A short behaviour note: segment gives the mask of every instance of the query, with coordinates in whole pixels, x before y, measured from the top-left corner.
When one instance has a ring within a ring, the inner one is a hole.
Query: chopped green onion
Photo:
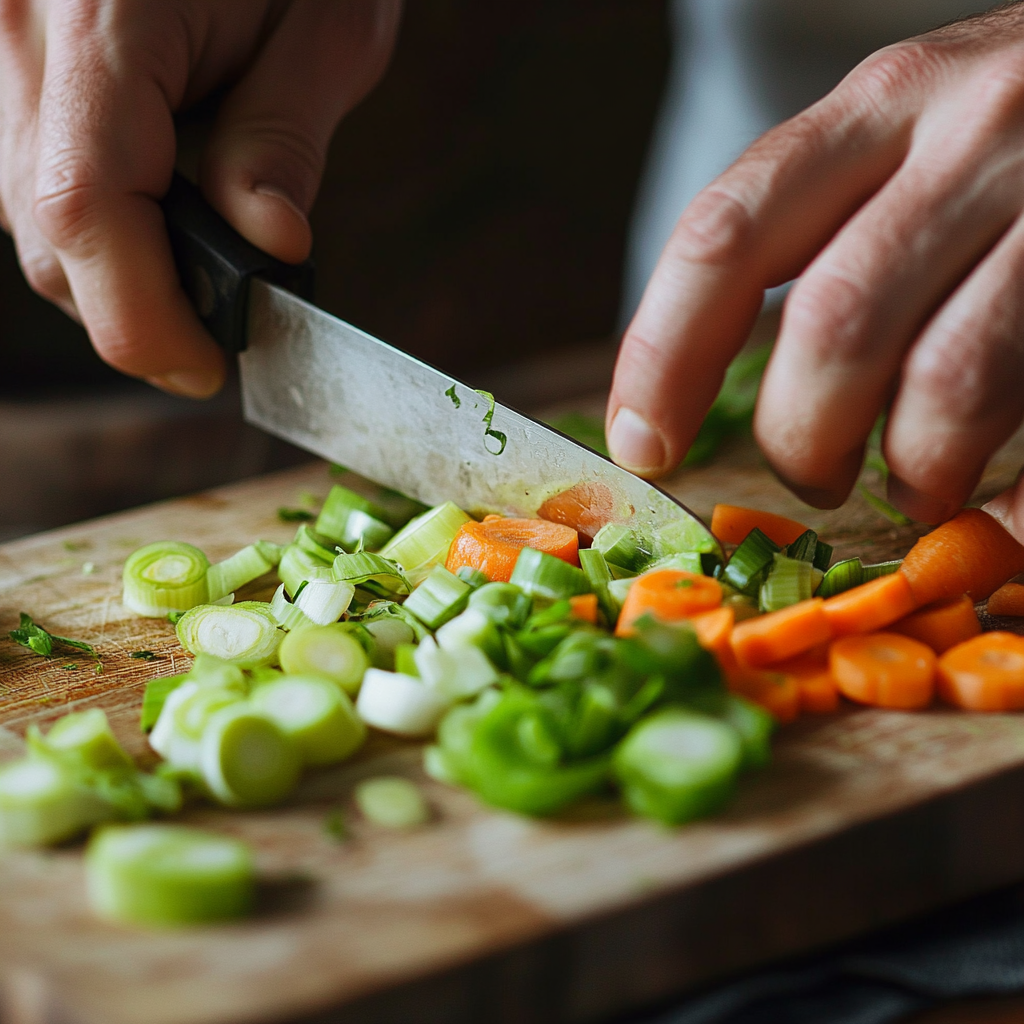
[[[140,723],[140,728],[145,732],[149,732],[155,725],[169,695],[188,679],[187,673],[165,677],[151,679],[147,684],[144,692]]]
[[[251,910],[255,896],[255,867],[251,850],[238,840],[183,826],[150,824],[126,826],[109,826],[95,833],[86,850],[85,859],[88,896],[93,909],[103,918],[128,924],[158,926],[198,924],[242,917]]]
[[[417,674],[424,683],[438,692],[449,702],[474,696],[487,687],[497,683],[499,677],[497,670],[485,654],[475,646],[440,647],[433,638],[427,637],[415,648],[415,663],[418,670]]]
[[[123,605],[138,614],[149,617],[162,617],[173,611],[185,611],[209,601],[207,578],[209,562],[205,554],[193,545],[181,542],[166,541],[147,545],[130,554],[123,570]]]
[[[274,658],[283,635],[271,611],[270,605],[262,602],[244,602],[231,606],[201,605],[190,610],[179,620],[175,628],[179,641],[192,654],[208,653],[243,667],[253,667],[270,663]]]
[[[761,584],[771,567],[774,557],[781,549],[759,529],[753,528],[736,549],[722,572],[722,580],[738,591],[753,596],[757,595]]]
[[[430,629],[436,629],[462,611],[466,607],[472,587],[442,566],[437,564],[404,603],[405,610],[414,615]]]
[[[593,539],[592,548],[602,554],[607,562],[628,569],[636,570],[650,558],[650,553],[641,550],[637,536],[633,530],[621,524],[608,523],[599,530]]]
[[[110,805],[86,785],[79,773],[55,759],[29,757],[0,766],[0,847],[33,847],[53,844],[71,838],[90,826],[113,817]]]
[[[355,711],[347,695],[335,684],[321,677],[310,675],[284,675],[280,679],[258,686],[253,693],[250,701],[256,709],[276,724],[295,743],[304,764],[317,766],[331,764],[344,760],[362,744],[366,734],[366,727]]]
[[[366,723],[384,731],[407,737],[424,737],[433,734],[440,719],[451,703],[437,691],[425,685],[420,679],[407,675],[371,668],[365,673],[356,706],[359,715]]]
[[[315,578],[324,578],[333,579],[332,563],[315,557],[294,543],[285,547],[278,565],[278,574],[289,596],[294,596],[305,582]]]
[[[503,626],[513,629],[521,628],[526,622],[532,610],[532,599],[519,587],[513,584],[504,582],[495,582],[486,584],[469,595],[468,608],[478,610],[498,626]]]
[[[354,586],[369,587],[388,595],[409,593],[411,586],[409,581],[395,562],[391,558],[378,554],[366,552],[340,553],[333,561],[333,576],[336,581],[350,583]]]
[[[387,828],[408,828],[422,824],[429,820],[429,808],[418,787],[409,780],[399,777],[385,777],[362,780],[354,789],[354,799],[360,811],[367,820]]]
[[[470,521],[470,517],[452,502],[445,502],[412,519],[381,549],[380,554],[397,562],[413,586],[421,582],[435,565],[444,563],[452,541],[463,524]]]
[[[202,731],[200,761],[203,779],[213,796],[225,805],[247,807],[268,806],[278,803],[292,791],[297,783],[301,765],[300,754],[295,744],[275,722],[243,703],[224,707],[211,716]]]
[[[637,724],[617,748],[614,758],[615,773],[623,789],[624,800],[636,813],[670,824],[677,824],[714,812],[730,797],[742,759],[742,746],[736,731],[728,725],[704,715],[673,708],[658,711]]]
[[[248,583],[271,571],[274,565],[265,555],[259,544],[249,544],[227,559],[211,566],[207,572],[208,602],[215,602]]]
[[[760,588],[759,607],[762,612],[777,611],[812,597],[814,588],[813,567],[811,562],[793,558],[777,553],[774,557],[773,564]]]
[[[98,707],[66,715],[56,721],[43,739],[46,746],[52,750],[73,757],[85,767],[101,771],[134,768],[134,762],[115,737],[104,711]]]
[[[295,598],[295,607],[299,609],[316,625],[325,626],[338,621],[350,605],[356,588],[349,582],[318,580],[311,580]]]
[[[558,600],[590,592],[590,587],[582,570],[546,553],[528,547],[522,549],[518,557],[509,582],[530,596],[553,600]]]
[[[351,631],[339,624],[300,629],[289,633],[282,642],[278,652],[281,665],[286,673],[303,675],[312,673],[329,679],[352,698],[357,694],[364,674],[369,665],[367,653]]]

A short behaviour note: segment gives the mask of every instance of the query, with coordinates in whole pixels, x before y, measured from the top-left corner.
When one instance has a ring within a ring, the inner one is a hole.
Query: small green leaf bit
[[[20,624],[18,628],[9,632],[10,638],[19,644],[31,650],[42,657],[51,657],[54,644],[94,654],[94,648],[87,643],[51,634],[35,623],[30,616],[21,611],[20,616]]]
[[[485,426],[484,437],[484,445],[492,455],[501,455],[507,444],[507,434],[492,428],[492,424],[495,408],[495,399],[491,393],[478,389],[476,393],[485,399],[488,403],[488,408],[483,417],[483,422]],[[486,443],[488,437],[494,438],[498,443],[497,451]]]
[[[445,396],[449,398],[456,409],[461,408],[461,400],[456,393],[456,384],[453,383],[450,388],[444,392]]]

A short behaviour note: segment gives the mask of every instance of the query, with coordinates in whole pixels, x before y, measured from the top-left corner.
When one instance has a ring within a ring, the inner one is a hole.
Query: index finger
[[[608,443],[615,461],[643,476],[657,476],[672,470],[683,458],[718,390],[729,362],[747,338],[763,301],[764,290],[796,277],[853,212],[897,169],[908,148],[911,119],[910,96],[901,97],[902,108],[883,117],[862,87],[848,85],[762,137],[735,164],[697,196],[682,215],[661,257],[623,341],[618,359],[607,414]]]
[[[114,54],[107,33],[99,25],[53,15],[48,26],[48,46],[40,108],[35,209],[36,220],[61,262],[83,322],[100,356],[126,374],[145,378],[167,390],[204,398],[218,391],[224,378],[224,357],[201,325],[180,287],[158,201],[168,186],[174,163],[175,141],[170,95],[184,83],[158,79],[140,60],[147,47],[137,45],[136,52]],[[187,73],[187,51],[176,55],[175,48],[186,43],[165,30],[160,40],[164,68],[176,66]]]

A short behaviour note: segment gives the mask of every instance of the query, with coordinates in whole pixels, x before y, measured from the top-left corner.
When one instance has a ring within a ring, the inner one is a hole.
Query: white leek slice
[[[28,757],[0,767],[0,847],[28,847],[48,845],[70,839],[90,826],[113,817],[113,808],[93,791],[70,769],[55,759]]]
[[[307,552],[296,544],[291,544],[285,547],[278,564],[278,574],[289,595],[294,595],[305,581],[315,578],[324,578],[333,579],[331,564]]]
[[[354,553],[342,553],[336,556],[333,563],[333,575],[335,580],[348,582],[355,586],[369,586],[387,594],[408,594],[411,589],[410,583],[394,561],[377,553],[363,551]]]
[[[425,823],[430,817],[429,808],[419,788],[409,780],[401,777],[382,776],[365,780],[357,784],[354,790],[354,799],[361,813],[369,820],[384,827],[393,828],[409,828]]]
[[[338,621],[351,604],[356,588],[350,583],[344,581],[330,582],[323,580],[310,580],[295,599],[294,604],[316,625],[325,626]]]
[[[243,667],[254,667],[271,663],[283,636],[271,612],[270,605],[262,602],[245,601],[231,606],[201,605],[185,613],[177,622],[176,631],[179,641],[191,654],[207,653]]]
[[[167,762],[180,771],[199,774],[201,770],[201,744],[204,733],[211,719],[223,709],[244,703],[245,697],[238,690],[192,683],[186,683],[170,694],[150,736],[150,744]]]
[[[281,584],[275,592],[270,603],[270,611],[276,622],[282,629],[289,631],[312,627],[315,625],[304,612],[288,599],[285,585]]]
[[[489,615],[477,607],[469,607],[461,614],[443,625],[436,631],[435,638],[439,646],[444,649],[455,650],[468,646],[476,647],[482,651],[493,661],[502,657],[503,649],[501,634]]]
[[[99,708],[92,708],[85,711],[69,714],[57,720],[46,735],[43,741],[48,748],[61,753],[74,755],[85,767],[100,770],[134,769],[134,762],[113,734],[105,712]]]
[[[282,642],[278,653],[282,668],[288,673],[320,675],[329,679],[353,698],[357,694],[365,672],[369,665],[369,659],[363,647],[348,628],[340,623],[324,626],[315,626],[290,632]]]
[[[358,716],[348,696],[335,684],[319,676],[287,675],[254,689],[250,702],[255,709],[277,724],[296,746],[305,765],[326,765],[342,761],[359,748],[365,738],[366,726]]]
[[[465,522],[470,521],[470,517],[453,503],[449,501],[433,508],[411,520],[381,548],[380,554],[397,562],[403,569],[411,584],[416,587],[428,575],[433,566],[444,563],[454,536]]]
[[[365,673],[356,706],[359,715],[366,723],[384,731],[407,737],[423,737],[432,735],[451,702],[438,691],[425,685],[420,679],[407,675],[371,668]]]
[[[426,637],[415,649],[415,664],[423,683],[437,691],[451,702],[473,696],[498,681],[499,675],[495,667],[481,650],[470,645],[441,648],[432,637]]]
[[[237,665],[209,654],[200,653],[195,659],[187,675],[188,680],[196,682],[202,685],[235,690],[242,694],[247,693],[248,688],[243,670]]]
[[[163,824],[112,826],[99,830],[88,845],[85,856],[87,891],[94,912],[109,920],[140,925],[184,925],[243,917],[252,907],[255,891],[255,866],[251,850],[239,840],[183,826]]]
[[[246,807],[269,806],[278,803],[292,791],[297,783],[301,766],[300,756],[295,744],[278,725],[245,703],[224,708],[212,716],[202,733],[200,759],[203,779],[213,796],[224,805]]]
[[[185,611],[208,601],[207,575],[209,562],[205,554],[197,548],[187,543],[169,541],[149,544],[133,552],[126,561],[123,571],[123,590],[122,603],[137,614],[149,617],[163,617],[174,611]]]
[[[244,585],[264,575],[272,569],[275,563],[267,558],[259,543],[248,545],[225,560],[210,566],[207,573],[208,603],[214,603]]]

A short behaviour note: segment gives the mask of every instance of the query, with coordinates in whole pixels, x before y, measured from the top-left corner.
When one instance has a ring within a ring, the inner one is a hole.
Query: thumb
[[[355,0],[326,4],[319,0],[294,0],[255,60],[222,104],[200,168],[200,182],[208,200],[250,242],[286,263],[299,263],[309,255],[312,240],[308,217],[320,183],[330,139],[339,120],[365,96],[384,73],[393,47],[401,7],[400,0]]]

